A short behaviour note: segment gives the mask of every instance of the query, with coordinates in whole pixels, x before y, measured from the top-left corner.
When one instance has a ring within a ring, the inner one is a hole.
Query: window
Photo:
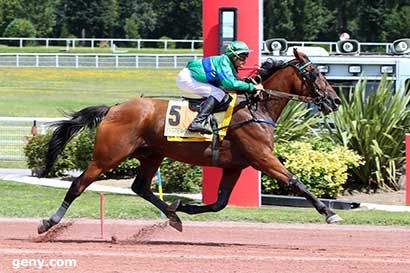
[[[231,42],[237,39],[237,9],[235,8],[221,8],[219,11],[219,47],[220,53],[223,53],[226,46]]]

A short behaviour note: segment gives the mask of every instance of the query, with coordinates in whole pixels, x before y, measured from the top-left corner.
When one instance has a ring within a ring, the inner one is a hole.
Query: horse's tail
[[[101,122],[103,118],[109,111],[110,107],[103,105],[99,106],[93,106],[85,108],[77,112],[66,115],[72,119],[66,120],[62,120],[57,122],[52,125],[55,129],[53,133],[51,138],[48,143],[48,149],[46,157],[46,162],[45,167],[39,174],[40,177],[46,176],[52,169],[56,160],[58,156],[62,151],[67,143],[77,134],[86,127],[90,128],[90,129],[95,127]]]

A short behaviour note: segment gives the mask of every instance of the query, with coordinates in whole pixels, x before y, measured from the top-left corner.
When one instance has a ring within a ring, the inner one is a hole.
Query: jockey
[[[201,103],[199,112],[188,128],[189,131],[198,132],[205,134],[213,133],[205,127],[208,117],[219,102],[221,102],[225,95],[224,90],[242,91],[252,93],[263,89],[262,84],[247,83],[237,78],[238,68],[241,68],[246,62],[250,51],[247,45],[241,41],[234,41],[226,47],[224,54],[217,56],[213,56],[197,60],[192,60],[188,62],[185,68],[180,71],[177,77],[176,83],[179,88],[185,91],[192,92],[207,99]]]

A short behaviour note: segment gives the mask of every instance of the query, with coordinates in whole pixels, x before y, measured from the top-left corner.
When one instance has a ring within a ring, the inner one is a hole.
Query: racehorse
[[[207,205],[197,205],[185,204],[178,200],[169,205],[153,194],[150,187],[151,181],[164,157],[169,157],[182,162],[203,166],[215,166],[211,142],[169,142],[164,135],[165,117],[168,101],[156,98],[136,98],[114,106],[90,106],[70,115],[71,119],[58,122],[49,143],[44,174],[48,173],[67,142],[84,127],[97,127],[92,161],[84,172],[73,181],[59,209],[48,219],[43,219],[38,227],[38,233],[42,233],[59,223],[74,200],[102,173],[115,167],[129,157],[138,158],[140,164],[136,177],[131,187],[134,192],[154,205],[169,218],[169,225],[182,232],[182,223],[176,213],[178,211],[193,214],[218,211],[226,207],[231,193],[243,169],[250,166],[272,177],[285,184],[295,193],[305,197],[320,214],[324,215],[327,223],[335,223],[343,220],[310,192],[299,179],[289,172],[273,154],[273,126],[289,100],[293,99],[315,103],[324,114],[337,110],[341,102],[335,91],[325,78],[311,62],[305,54],[294,49],[295,59],[277,66],[262,65],[259,75],[266,91],[249,98],[239,95],[226,137],[220,142],[217,166],[223,169],[223,173],[219,188],[217,202]]]

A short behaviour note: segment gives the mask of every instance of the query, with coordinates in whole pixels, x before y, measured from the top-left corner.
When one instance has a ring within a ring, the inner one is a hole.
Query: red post
[[[405,185],[406,191],[406,205],[410,206],[410,134],[406,134],[405,138],[406,148],[406,187]]]
[[[102,191],[100,194],[100,233],[101,239],[104,239],[104,200],[105,202],[104,194]]]
[[[237,35],[236,39],[243,41],[253,50],[250,54],[245,68],[239,71],[240,78],[249,75],[260,62],[263,38],[263,0],[202,0],[203,16],[203,25],[204,55],[205,57],[219,54],[219,28],[220,10],[228,8],[236,10],[237,18]],[[261,205],[260,183],[260,175],[258,171],[250,167],[242,171],[241,177],[239,178],[231,195],[229,201],[228,205],[257,207]],[[217,198],[219,185],[222,175],[222,170],[214,167],[203,167],[203,203],[208,204],[215,202]]]

